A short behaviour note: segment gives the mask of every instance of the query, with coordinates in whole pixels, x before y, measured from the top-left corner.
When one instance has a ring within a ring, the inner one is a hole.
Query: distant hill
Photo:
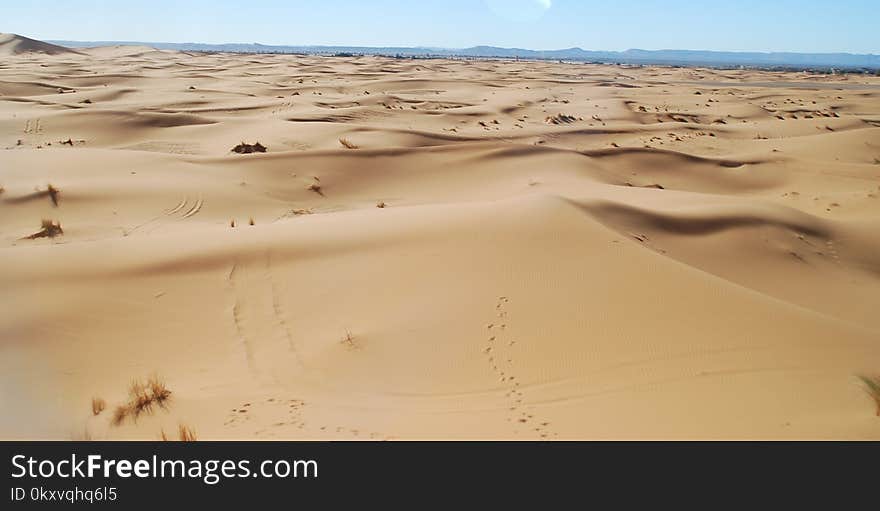
[[[0,33],[0,56],[7,56],[31,53],[38,53],[54,55],[59,54],[75,54],[80,52],[58,45],[32,39],[15,34],[7,33]]]
[[[632,49],[621,52],[607,51],[593,51],[576,48],[543,51],[526,49],[483,46],[460,49],[413,47],[304,46],[264,45],[257,43],[236,43],[216,44],[194,43],[159,43],[107,41],[84,42],[78,41],[51,41],[58,44],[75,47],[89,47],[111,45],[147,45],[159,49],[191,51],[265,53],[347,54],[416,57],[452,57],[540,59],[612,63],[680,65],[696,65],[720,67],[773,67],[803,69],[823,69],[834,68],[844,70],[867,69],[875,70],[880,69],[880,55],[839,53],[743,52],[729,52],[690,50],[650,50]]]

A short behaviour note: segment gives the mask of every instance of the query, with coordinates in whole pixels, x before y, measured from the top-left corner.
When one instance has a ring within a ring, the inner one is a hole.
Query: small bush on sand
[[[353,143],[347,139],[345,138],[339,138],[339,143],[344,147],[348,149],[358,149],[358,146]]]
[[[240,154],[263,153],[267,152],[267,148],[259,142],[252,144],[241,142],[232,149],[233,152]]]

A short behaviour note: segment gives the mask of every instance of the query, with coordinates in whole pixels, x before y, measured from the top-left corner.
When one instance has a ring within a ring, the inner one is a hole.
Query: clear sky
[[[128,1],[104,0],[0,0],[0,32],[12,32],[39,39],[98,40],[125,40],[155,42],[229,42],[302,45],[415,46],[458,48],[483,45],[537,49],[557,49],[577,46],[592,50],[665,49],[880,53],[880,0],[443,0],[290,0],[286,1],[176,0]]]

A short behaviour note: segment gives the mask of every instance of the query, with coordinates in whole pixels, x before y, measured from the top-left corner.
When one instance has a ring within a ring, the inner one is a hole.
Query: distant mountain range
[[[186,51],[261,53],[348,54],[414,57],[442,57],[513,58],[635,64],[691,65],[721,67],[759,67],[809,69],[823,69],[834,68],[844,70],[880,70],[880,55],[840,53],[744,52],[731,52],[688,50],[650,50],[632,49],[620,52],[610,51],[593,51],[574,48],[542,51],[525,49],[482,46],[460,49],[416,47],[305,46],[265,45],[257,43],[228,43],[224,44],[136,42],[132,41],[95,41],[91,42],[54,40],[50,43],[77,48],[112,45],[140,45],[163,49]]]

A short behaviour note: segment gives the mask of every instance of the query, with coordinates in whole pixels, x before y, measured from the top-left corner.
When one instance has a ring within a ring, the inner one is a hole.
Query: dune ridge
[[[32,39],[15,34],[7,33],[0,33],[0,55],[5,56],[28,54],[41,54],[50,55],[73,54],[80,54],[77,50],[54,44]]]

